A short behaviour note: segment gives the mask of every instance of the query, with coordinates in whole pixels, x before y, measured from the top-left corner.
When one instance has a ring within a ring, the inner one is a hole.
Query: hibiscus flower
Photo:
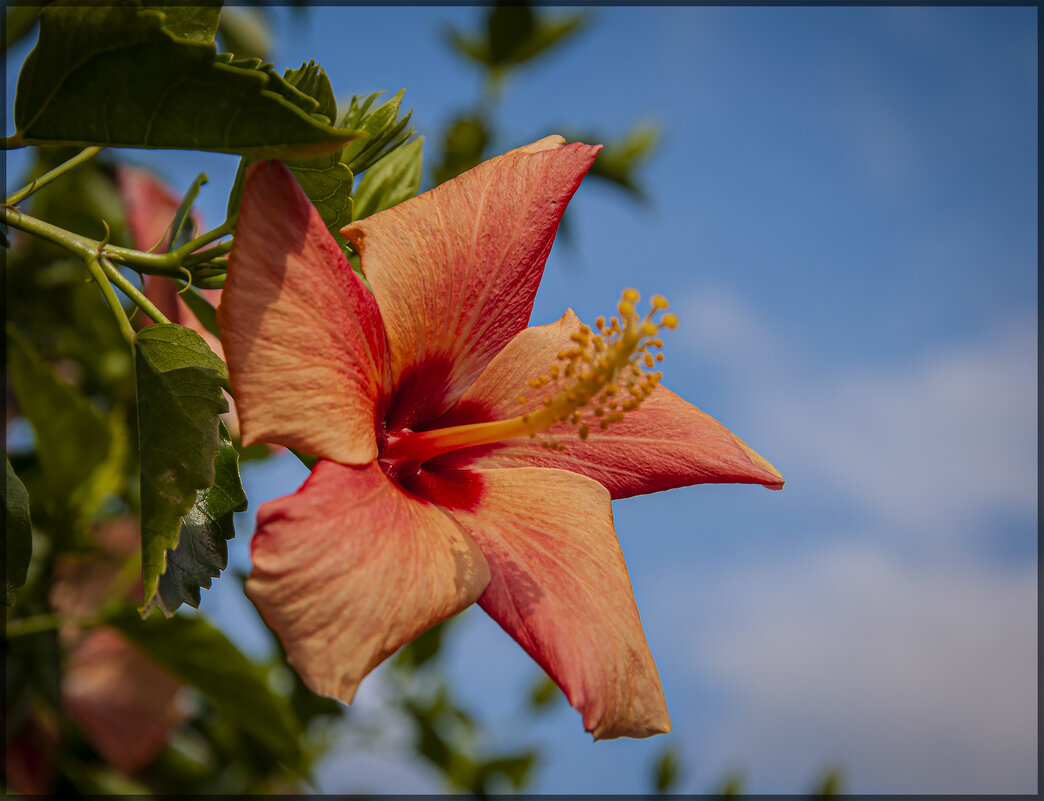
[[[350,703],[362,678],[402,645],[477,601],[556,681],[595,738],[647,736],[671,730],[661,684],[644,635],[613,523],[610,500],[700,482],[746,482],[781,488],[779,472],[716,421],[659,385],[653,372],[659,327],[675,323],[660,297],[645,319],[634,312],[635,291],[625,292],[617,317],[588,329],[569,311],[555,324],[526,328],[536,292],[562,213],[600,148],[549,137],[481,164],[450,182],[341,230],[359,254],[367,285],[353,270],[287,169],[276,161],[254,164],[246,175],[239,221],[218,317],[245,444],[261,441],[290,446],[320,457],[309,478],[295,494],[264,504],[259,511],[247,593],[285,646],[289,660],[312,690]]]

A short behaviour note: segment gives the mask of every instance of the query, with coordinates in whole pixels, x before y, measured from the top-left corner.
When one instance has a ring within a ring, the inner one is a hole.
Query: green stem
[[[190,266],[214,260],[229,253],[232,247],[232,242],[223,242],[211,248],[194,253],[187,253],[181,263],[185,266]],[[180,249],[175,253],[179,253],[184,249]]]
[[[148,315],[155,323],[169,323],[170,321],[148,298],[107,259],[100,258],[100,263],[106,275],[125,295]]]
[[[87,269],[98,284],[119,325],[122,335],[129,345],[133,347],[135,334],[125,310],[117,297],[107,274],[101,263],[101,259],[96,253],[86,260]]]
[[[172,253],[156,254],[106,244],[71,232],[22,212],[6,204],[3,211],[3,222],[12,227],[51,242],[86,260],[100,254],[105,257],[131,267],[137,272],[177,278],[183,276],[182,265],[186,266],[206,262],[229,252],[232,243],[225,242],[196,254],[192,251],[230,232],[231,224],[227,221],[217,228],[200,236]]]
[[[97,253],[101,243],[73,233],[33,217],[9,206],[4,207],[4,222],[8,225],[53,243],[85,259],[89,258]]]
[[[201,260],[206,261],[210,256],[200,259],[195,257],[205,256],[203,254],[221,255],[228,252],[231,247],[231,243],[223,243],[211,249],[198,253],[194,253],[204,246],[232,232],[232,223],[227,220],[214,229],[195,238],[176,250],[166,254],[177,260],[178,264],[187,265]]]
[[[106,256],[122,262],[132,263],[139,271],[153,274],[175,276],[180,275],[180,270],[175,266],[168,266],[167,254],[161,255],[150,254],[109,245],[87,237],[76,234],[34,217],[9,206],[3,208],[3,221],[8,225],[57,245],[85,260],[95,257],[102,251]]]
[[[55,630],[67,624],[71,624],[81,627],[95,625],[99,619],[99,615],[91,615],[83,617],[73,617],[56,614],[41,614],[7,621],[5,627],[5,635],[7,639]]]
[[[78,154],[41,176],[32,180],[29,184],[6,198],[5,204],[12,206],[16,205],[33,193],[83,163],[97,155],[104,147],[95,146],[86,148]]]

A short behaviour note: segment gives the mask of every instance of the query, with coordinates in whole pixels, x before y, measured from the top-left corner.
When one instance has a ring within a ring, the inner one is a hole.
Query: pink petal
[[[564,209],[601,148],[576,143],[564,147],[561,137],[548,138],[490,160],[428,192],[341,230],[361,254],[363,270],[378,301],[388,337],[394,393],[388,417],[389,429],[419,428],[447,410],[492,358],[527,323],[544,266]]]
[[[410,495],[387,477],[376,464],[356,468],[322,460],[296,494],[262,505],[258,515],[258,527],[252,543],[253,572],[246,584],[247,593],[283,644],[290,662],[315,692],[350,702],[361,679],[403,644],[479,599],[489,580],[489,570],[477,545],[437,505]],[[480,485],[471,486],[473,496],[482,493]]]
[[[374,298],[354,272],[287,168],[278,162],[261,162],[248,169],[235,239],[218,315],[234,395],[238,405],[244,445],[261,441],[281,444],[344,463],[365,464],[377,456],[375,429],[378,403],[386,385],[387,361],[383,330]]]
[[[169,248],[170,227],[181,201],[161,179],[149,170],[121,164],[116,167],[116,183],[126,220],[127,229],[132,246],[140,250],[166,252]],[[179,296],[177,287],[171,279],[161,276],[145,275],[143,288],[146,295],[170,321],[193,329],[207,340],[212,349],[217,344],[216,353],[221,357],[220,344],[198,321],[187,305]],[[200,290],[204,297],[214,305],[219,302],[221,289]],[[192,213],[193,227],[198,231],[201,226],[199,214]]]
[[[127,229],[133,246],[141,250],[165,252],[169,244],[170,226],[181,201],[155,174],[148,170],[122,164],[116,167],[116,184],[125,213]]]
[[[480,546],[492,573],[489,585],[478,603],[544,668],[563,690],[572,705],[583,714],[584,727],[598,739],[626,736],[639,738],[671,730],[659,677],[643,632],[624,561],[614,530],[609,493],[595,481],[568,471],[528,468],[509,470],[450,471],[426,475],[424,492],[445,502],[454,497],[454,487],[466,488],[477,474],[481,479],[484,493],[478,503],[457,502],[448,511]]]
[[[100,627],[89,632],[71,654],[63,686],[63,702],[70,715],[82,728],[94,746],[109,764],[128,774],[136,773],[149,764],[165,747],[168,733],[183,717],[175,707],[174,696],[180,686],[178,680],[156,663],[133,647],[121,634],[107,627]]]
[[[61,751],[61,736],[54,718],[41,716],[24,718],[14,712],[8,712],[5,722],[5,760],[3,780],[6,792],[16,795],[53,795],[57,773],[55,762]]]
[[[445,467],[502,467],[539,466],[565,469],[591,477],[609,489],[614,499],[701,483],[758,483],[775,490],[784,486],[777,470],[717,421],[660,385],[642,405],[603,431],[593,426],[588,440],[580,440],[574,427],[561,423],[550,430],[554,439],[565,446],[565,451],[551,451],[541,447],[541,439],[520,438],[485,447],[462,450],[443,457],[436,463]],[[521,331],[495,358],[439,425],[446,426],[513,417],[539,407],[540,399],[528,385],[528,380],[548,372],[560,349],[572,346],[568,336],[577,330],[580,321],[570,309],[558,322]],[[519,404],[521,394],[529,399],[526,405]]]

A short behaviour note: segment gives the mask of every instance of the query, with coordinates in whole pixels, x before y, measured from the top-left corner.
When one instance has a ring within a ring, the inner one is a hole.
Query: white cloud
[[[838,372],[814,372],[773,334],[765,329],[731,295],[716,290],[699,293],[690,303],[684,318],[693,320],[687,332],[700,351],[724,364],[744,364],[738,401],[749,405],[748,414],[757,423],[757,446],[787,468],[791,491],[838,492],[879,523],[883,534],[961,548],[960,536],[982,535],[982,520],[1000,510],[1032,518],[1037,502],[1036,422],[1037,418],[1036,320],[1013,320],[976,344],[946,348],[926,358],[890,369],[853,366]]]
[[[676,566],[643,603],[652,640],[675,644],[676,653],[658,655],[676,690],[724,699],[719,718],[693,727],[706,775],[737,764],[750,766],[750,791],[800,791],[829,763],[846,769],[849,791],[869,793],[1032,793],[1037,780],[1037,578],[1035,560],[1003,564],[982,559],[982,544],[1012,520],[1033,520],[1037,499],[1036,425],[1037,421],[1036,320],[1013,319],[976,342],[951,345],[892,367],[850,365],[830,373],[790,350],[783,338],[766,329],[733,294],[712,289],[698,293],[682,311],[691,346],[734,381],[738,429],[782,467],[800,509],[815,510],[824,500],[847,507],[857,531],[790,531],[796,550],[782,560],[747,554]],[[663,630],[679,607],[703,610],[682,634]]]
[[[800,790],[828,763],[844,766],[848,791],[870,793],[1029,793],[1036,787],[1036,571],[986,570],[969,564],[906,564],[867,544],[849,545],[779,563],[765,563],[719,575],[712,571],[688,570],[662,582],[651,604],[660,608],[696,607],[715,611],[698,617],[684,638],[684,661],[693,677],[728,699],[727,713],[718,721],[701,726],[696,750],[705,766],[750,765],[752,790],[770,792]]]

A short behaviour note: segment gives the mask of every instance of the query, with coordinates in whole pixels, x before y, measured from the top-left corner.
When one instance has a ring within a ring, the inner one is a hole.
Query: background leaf
[[[155,324],[142,329],[136,336],[135,361],[138,396],[139,441],[141,461],[142,570],[145,608],[149,608],[157,591],[159,578],[166,570],[167,552],[177,549],[182,517],[192,509],[199,491],[215,483],[215,457],[220,441],[218,415],[229,409],[221,390],[228,383],[224,364],[195,332],[175,324]]]
[[[488,124],[481,116],[463,115],[456,118],[443,132],[441,162],[434,168],[434,182],[439,185],[476,166],[481,160],[491,137]]]
[[[15,602],[13,590],[24,585],[32,551],[32,531],[29,508],[29,498],[25,488],[5,456],[6,471],[4,501],[5,505],[5,534],[4,599],[5,605],[10,606]]]
[[[264,13],[265,9],[240,6],[222,7],[219,24],[218,35],[224,49],[233,52],[242,57],[266,59],[271,48],[271,30]]]
[[[12,325],[7,324],[8,364],[15,393],[22,413],[32,425],[36,438],[36,450],[44,480],[48,505],[64,510],[75,535],[88,517],[94,512],[105,495],[118,490],[122,483],[121,471],[126,453],[126,442],[115,418],[96,409],[87,397],[75,387],[59,379],[53,368],[43,361],[35,349]]]
[[[661,753],[654,764],[653,771],[653,791],[658,794],[670,792],[676,788],[680,779],[679,760],[677,751],[674,747],[668,746]]]
[[[417,194],[419,190],[422,176],[422,155],[423,137],[419,137],[385,156],[367,170],[360,180],[353,198],[353,218],[357,220],[389,208]]]
[[[545,674],[541,674],[530,687],[528,695],[529,706],[534,710],[546,710],[565,698],[561,690],[550,677]]]
[[[341,149],[356,133],[332,126],[330,120],[316,114],[317,104],[256,59],[236,60],[230,55],[217,56],[214,41],[218,20],[218,6],[178,6],[156,7],[69,5],[47,7],[40,13],[40,35],[19,76],[13,116],[19,136],[24,143],[98,145],[156,148],[186,148],[238,153],[258,157],[304,157]]]
[[[214,461],[215,477],[213,485],[200,490],[190,511],[182,518],[177,547],[166,554],[166,569],[159,579],[158,592],[152,601],[169,617],[183,603],[197,608],[200,602],[200,588],[210,588],[212,578],[217,578],[227,565],[228,555],[226,541],[235,537],[233,521],[235,512],[245,510],[247,503],[238,468],[239,456],[224,425],[220,423],[220,444]]]
[[[106,622],[121,631],[137,647],[183,681],[197,689],[235,726],[248,734],[271,755],[293,766],[299,761],[300,727],[287,701],[270,690],[266,681],[266,671],[254,664],[223,634],[199,616],[180,615],[167,619],[155,614],[143,620],[129,608],[109,617]]]
[[[530,61],[583,29],[589,22],[588,14],[576,13],[551,17],[533,14],[532,4],[511,0],[501,0],[488,9],[485,21],[485,31],[481,34],[468,34],[451,29],[447,33],[447,41],[458,52],[495,72]]]
[[[567,141],[582,141],[590,144],[603,143],[603,148],[596,158],[588,175],[608,182],[622,189],[638,201],[647,201],[648,197],[639,181],[638,174],[644,165],[655,152],[660,136],[658,128],[650,123],[642,123],[634,126],[622,137],[612,140],[595,133],[587,133],[583,135],[567,135]]]
[[[40,10],[39,6],[5,6],[4,11],[5,17],[4,48],[5,52],[22,39],[30,34],[35,26]]]

